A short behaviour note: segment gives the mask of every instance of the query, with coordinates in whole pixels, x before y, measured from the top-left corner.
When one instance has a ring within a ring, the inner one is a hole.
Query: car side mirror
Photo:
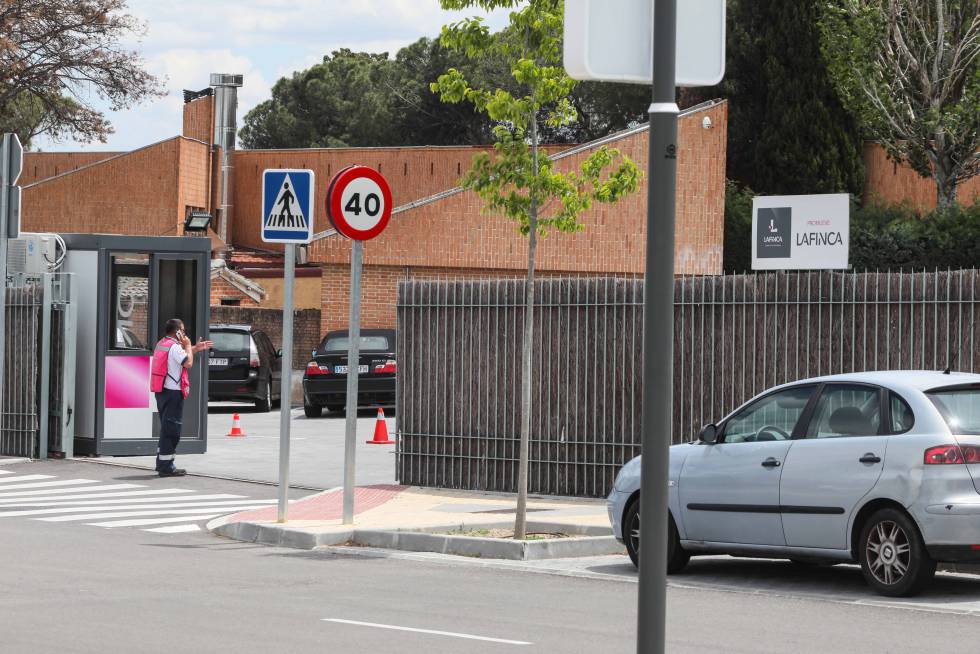
[[[282,350],[280,349],[276,351],[276,357],[278,358],[282,358],[283,354]]]
[[[718,434],[718,430],[715,424],[712,423],[704,426],[699,433],[699,441],[706,444],[713,444],[716,442]]]

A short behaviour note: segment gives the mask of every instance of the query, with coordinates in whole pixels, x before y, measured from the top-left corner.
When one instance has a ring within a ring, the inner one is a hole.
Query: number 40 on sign
[[[327,211],[329,219],[337,232],[353,240],[361,241],[373,239],[384,230],[390,219],[392,207],[392,198],[390,188],[382,175],[373,169],[363,166],[351,166],[337,173],[331,182],[327,195]]]

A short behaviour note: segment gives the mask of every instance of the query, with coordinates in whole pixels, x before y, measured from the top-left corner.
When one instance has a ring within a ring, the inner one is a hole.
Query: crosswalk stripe
[[[196,524],[181,524],[177,525],[145,529],[143,531],[158,533],[170,534],[177,533],[198,532],[202,530],[200,525]]]
[[[227,506],[231,508],[241,504],[243,500],[239,499],[232,501],[186,501],[163,506],[133,504],[121,506],[106,507],[85,505],[81,506],[63,507],[9,511],[0,512],[0,518],[63,514],[83,512],[89,512],[109,509],[113,511],[152,509],[179,509],[199,507],[205,507],[223,510]],[[277,500],[257,500],[251,504],[271,504]]]
[[[180,496],[167,495],[146,497],[126,497],[114,499],[104,499],[92,500],[87,498],[83,499],[74,498],[57,501],[49,501],[46,497],[36,501],[31,501],[23,499],[16,502],[0,502],[0,510],[15,508],[38,507],[73,506],[79,505],[88,506],[135,503],[147,504],[152,503],[175,502],[198,500],[210,500],[233,499],[241,501],[248,498],[247,496],[228,494],[212,494],[198,495],[192,494]],[[118,495],[128,495],[128,493],[122,493]]]
[[[92,523],[86,523],[92,526],[107,528],[136,527],[158,524],[177,523],[185,523],[189,521],[194,521],[209,520],[225,514],[219,513],[197,515],[165,518],[137,519],[131,519]]]
[[[12,472],[12,471],[0,470],[0,475],[16,474]]]
[[[59,488],[55,489],[11,492],[0,492],[0,501],[13,498],[21,499],[28,497],[53,496],[61,493],[70,493],[76,497],[81,497],[83,493],[90,493],[94,491],[122,490],[124,489],[145,488],[137,484],[109,484],[111,485],[89,486],[74,488]],[[94,497],[94,495],[88,495],[88,497]]]
[[[74,479],[75,480],[53,481],[22,483],[15,484],[0,487],[1,491],[55,487],[59,487],[99,483],[98,480]]]
[[[161,515],[177,515],[199,513],[206,509],[179,509],[165,510],[161,509],[149,511],[127,511],[96,513],[77,515],[68,515],[49,517],[35,518],[36,520],[50,522],[64,522],[90,520],[105,518],[150,516]],[[234,506],[226,506],[220,507],[222,514],[263,507],[267,505],[253,502]]]
[[[159,498],[163,500],[169,499],[176,495],[192,494],[196,491],[188,489],[161,489],[129,491],[103,492],[87,492],[100,487],[86,487],[70,494],[60,495],[42,495],[30,494],[20,497],[0,498],[0,508],[11,506],[26,506],[37,505],[42,502],[49,502],[53,505],[63,501],[86,502],[99,498],[118,498],[149,499]],[[64,489],[58,489],[56,493],[65,493]],[[148,497],[133,497],[135,496],[150,496]],[[125,499],[121,501],[130,501],[129,499]],[[112,486],[101,488],[113,488]]]
[[[0,484],[34,481],[45,479],[51,479],[55,477],[48,475],[21,475],[23,476],[8,477],[0,479]]]

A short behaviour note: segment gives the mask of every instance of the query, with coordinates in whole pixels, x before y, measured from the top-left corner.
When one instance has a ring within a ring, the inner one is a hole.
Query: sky
[[[167,96],[118,112],[109,111],[107,104],[94,94],[88,101],[99,110],[104,110],[115,130],[106,143],[55,142],[41,137],[34,142],[36,148],[47,151],[86,150],[128,151],[181,133],[182,89],[200,90],[208,86],[210,72],[244,74],[244,85],[239,92],[239,128],[244,115],[258,103],[269,98],[272,85],[280,78],[319,62],[324,55],[344,47],[357,51],[388,52],[392,58],[398,49],[424,36],[437,37],[442,25],[479,12],[448,12],[441,9],[437,0],[128,0],[129,12],[145,23],[146,33],[123,45],[141,54],[149,71],[164,80]],[[497,30],[506,23],[505,11],[486,16],[491,27]]]

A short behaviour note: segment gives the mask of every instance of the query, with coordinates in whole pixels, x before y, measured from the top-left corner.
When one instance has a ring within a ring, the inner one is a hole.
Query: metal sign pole
[[[344,471],[343,525],[353,524],[354,516],[355,465],[356,443],[357,401],[359,366],[361,289],[363,242],[355,239],[352,244],[351,265],[349,338],[347,380],[345,453]]]
[[[649,109],[648,202],[646,246],[643,346],[642,450],[641,471],[641,536],[638,600],[637,654],[661,654],[665,651],[666,621],[666,552],[668,529],[668,500],[669,448],[672,426],[673,323],[677,117],[679,112],[675,98],[676,0],[654,0],[653,75],[653,100]]]
[[[282,523],[287,522],[289,477],[290,429],[292,386],[293,332],[293,317],[296,246],[288,243],[285,247],[283,324],[280,396],[280,444],[279,469],[278,522]]]

